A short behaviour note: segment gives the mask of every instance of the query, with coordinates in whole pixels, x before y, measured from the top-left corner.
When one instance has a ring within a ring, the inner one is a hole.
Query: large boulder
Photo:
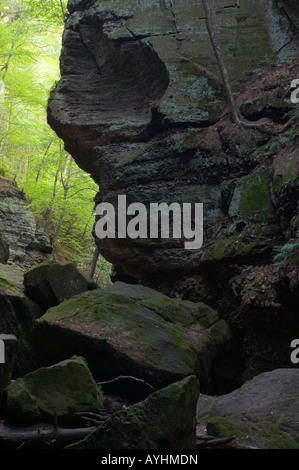
[[[230,328],[224,320],[220,320],[217,312],[204,304],[174,299],[141,285],[129,285],[118,282],[106,288],[83,293],[48,310],[44,316],[37,320],[32,337],[41,365],[47,365],[66,358],[73,354],[79,354],[85,357],[96,380],[102,381],[112,379],[122,375],[131,375],[144,380],[157,389],[193,374],[197,375],[204,390],[208,388],[210,371],[215,358],[229,346],[232,335]]]
[[[97,284],[81,274],[73,263],[62,264],[52,261],[47,261],[32,268],[24,274],[24,279],[25,293],[32,299],[38,303],[42,308],[46,310],[51,307],[55,306],[79,293],[98,288]]]
[[[288,448],[299,449],[299,369],[278,369],[271,372],[262,373],[246,383],[240,388],[228,394],[217,397],[208,396],[203,394],[199,396],[197,407],[197,424],[207,426],[207,433],[216,437],[234,437],[239,445],[268,449],[284,449]]]
[[[43,420],[52,422],[57,419],[61,422],[71,422],[73,412],[97,412],[101,411],[103,404],[103,396],[100,388],[95,382],[83,357],[74,357],[70,359],[47,368],[42,368],[12,382],[4,391],[6,417],[10,423],[27,425]]]
[[[146,400],[114,414],[81,442],[68,446],[68,449],[183,449],[196,449],[196,404],[199,392],[199,384],[195,376],[190,376],[159,391],[150,395]]]

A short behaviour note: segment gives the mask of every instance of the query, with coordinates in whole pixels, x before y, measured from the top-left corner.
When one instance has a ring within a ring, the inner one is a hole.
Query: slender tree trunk
[[[209,35],[216,57],[217,61],[225,88],[229,104],[234,122],[239,126],[240,124],[240,119],[238,110],[234,100],[233,95],[231,88],[228,74],[223,58],[216,36],[213,24],[211,9],[209,4],[209,0],[202,0],[203,6],[205,11],[206,23],[207,28]]]
[[[68,196],[68,192],[70,188],[70,183],[72,167],[72,163],[73,161],[71,157],[68,157],[65,165],[63,170],[61,172],[61,181],[64,189],[63,206],[60,215],[56,230],[53,239],[53,244],[56,241],[60,233],[61,228],[63,223],[64,216],[66,211],[66,203]]]
[[[35,186],[37,185],[40,175],[43,162],[47,155],[49,151],[52,144],[53,140],[51,140],[48,145],[45,152],[44,157],[40,166],[38,172],[36,176],[35,182]]]
[[[89,277],[91,279],[95,278],[94,277],[97,263],[100,253],[98,247],[96,246],[94,251],[90,268]]]
[[[60,169],[60,161],[59,163],[59,167],[58,167],[56,172],[54,181],[52,199],[51,198],[50,208],[47,217],[47,219],[45,224],[45,228],[47,228],[50,224],[52,220],[53,211],[54,201],[55,203],[57,185]]]
[[[60,0],[61,10],[62,10],[63,22],[67,21],[66,20],[65,12],[62,0]]]
[[[205,13],[206,23],[207,28],[209,35],[216,57],[227,96],[233,120],[236,125],[248,129],[254,129],[266,134],[275,135],[281,134],[281,133],[286,131],[291,125],[291,120],[279,128],[275,128],[275,126],[264,123],[262,124],[250,122],[242,120],[237,106],[235,101],[233,95],[227,70],[215,33],[215,30],[213,24],[211,9],[209,3],[210,0],[202,0],[203,5]]]

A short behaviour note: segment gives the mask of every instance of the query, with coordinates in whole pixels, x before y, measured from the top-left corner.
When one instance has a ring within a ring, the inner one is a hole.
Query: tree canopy
[[[94,221],[93,200],[98,188],[91,178],[80,169],[64,149],[63,144],[47,123],[46,112],[49,92],[59,79],[59,59],[65,15],[67,9],[66,0],[53,0],[49,3],[38,0],[0,0],[0,164],[7,176],[16,181],[20,189],[24,191],[34,213],[46,227],[53,241],[55,249],[54,253],[58,258],[74,260],[88,272],[94,248],[94,241],[91,233]],[[99,267],[104,269],[104,280],[107,280],[110,267],[104,260],[99,260]]]

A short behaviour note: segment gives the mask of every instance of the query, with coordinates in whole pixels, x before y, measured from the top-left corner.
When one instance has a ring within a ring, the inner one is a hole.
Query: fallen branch
[[[55,446],[64,447],[64,445],[72,443],[83,439],[97,428],[93,427],[77,428],[64,428],[60,427],[56,429],[52,425],[44,424],[22,428],[15,428],[1,425],[0,430],[0,448],[11,447],[11,446],[18,447],[36,447],[49,443],[50,445],[55,444]]]
[[[88,421],[98,426],[99,425],[109,418],[109,416],[90,412],[76,412],[75,411],[74,416],[77,416],[84,420]]]
[[[259,449],[259,448],[251,446],[246,445],[235,441],[236,438],[234,437],[217,438],[209,435],[197,435],[197,446],[196,446],[198,449],[203,448],[208,448],[223,447],[231,449],[246,449],[250,450],[255,449]]]
[[[233,437],[228,437],[224,438],[214,438],[202,441],[203,442],[197,442],[197,448],[206,448],[211,447],[222,446],[232,442],[235,438]]]

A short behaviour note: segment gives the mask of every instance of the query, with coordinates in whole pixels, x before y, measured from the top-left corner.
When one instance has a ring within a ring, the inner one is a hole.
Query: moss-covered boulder
[[[37,353],[42,365],[51,364],[76,353],[85,357],[96,379],[100,381],[112,379],[120,375],[131,375],[146,381],[157,389],[193,374],[197,375],[203,388],[207,387],[209,373],[214,360],[223,349],[228,346],[232,335],[230,328],[224,321],[220,321],[216,311],[204,304],[170,298],[152,289],[139,285],[130,285],[119,282],[106,288],[80,294],[47,311],[45,315],[36,321],[36,326],[33,333],[33,339]]]
[[[199,384],[195,376],[190,376],[159,391],[150,395],[146,400],[114,414],[93,432],[82,441],[67,447],[71,449],[196,449],[196,404],[199,393]]]
[[[299,423],[298,419],[299,399],[299,369],[278,369],[271,372],[262,373],[246,383],[240,388],[228,394],[216,397],[200,394],[197,406],[197,422],[201,425],[206,425],[208,434],[217,437],[234,437],[236,442],[242,445],[266,449],[299,449]]]
[[[236,419],[229,419],[221,417],[212,417],[207,423],[207,431],[208,435],[218,438],[228,438],[233,437],[235,443],[241,446],[268,449],[299,449],[299,443],[297,442],[285,432],[280,429],[274,423],[262,421],[256,422],[248,422]]]
[[[60,422],[70,421],[72,413],[77,412],[97,412],[101,411],[103,404],[103,396],[100,388],[95,382],[84,358],[80,357],[72,357],[72,358],[47,368],[41,368],[11,383],[4,391],[6,412],[7,418],[11,423],[25,425],[34,423],[43,420],[52,422],[56,416]]]
[[[7,241],[4,236],[0,233],[0,263],[4,263],[4,264],[8,261],[9,255],[9,245]]]
[[[24,278],[25,291],[28,296],[34,300],[45,309],[57,305],[61,302],[74,296],[75,295],[88,290],[96,289],[97,285],[78,271],[75,265],[71,263],[66,264],[62,264],[52,261],[47,261],[40,264],[25,273]]]

